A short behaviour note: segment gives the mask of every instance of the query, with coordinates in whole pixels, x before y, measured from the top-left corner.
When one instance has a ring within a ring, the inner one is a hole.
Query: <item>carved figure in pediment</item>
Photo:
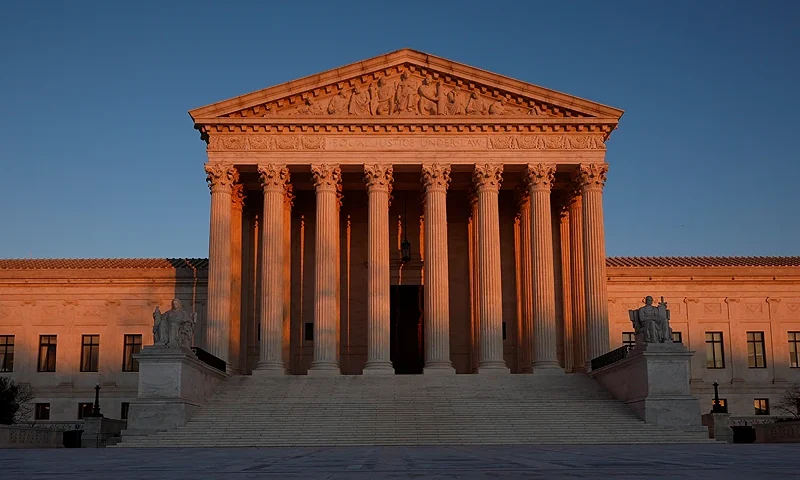
[[[419,101],[418,105],[420,114],[424,114],[437,115],[439,111],[439,90],[440,84],[437,82],[433,82],[430,77],[426,77],[418,89],[419,97]]]
[[[362,116],[366,116],[370,115],[370,93],[366,90],[362,90],[359,86],[355,86],[352,94],[350,98],[348,111],[351,115]]]
[[[345,90],[340,90],[338,94],[331,99],[328,105],[327,109],[327,113],[331,115],[342,114],[346,114],[347,112],[349,100],[348,99]]]
[[[505,106],[506,102],[506,98],[500,98],[490,105],[489,110],[488,108],[488,113],[494,115],[503,115],[506,110]]]
[[[312,99],[311,98],[307,98],[302,106],[298,110],[299,115],[323,115],[323,108]]]
[[[378,81],[370,85],[371,101],[371,111],[373,115],[391,115],[393,112],[394,102],[394,98],[396,90],[396,83],[391,84],[387,82],[385,78],[380,78]]]
[[[469,100],[466,106],[466,115],[483,115],[487,113],[487,109],[483,100],[476,92],[472,92]]]
[[[408,72],[403,72],[400,77],[401,79],[397,87],[396,96],[396,111],[400,113],[412,114],[416,113],[417,101],[416,103],[417,82],[410,76]]]
[[[448,115],[463,115],[465,112],[465,102],[462,93],[457,89],[452,89],[444,95],[444,112],[439,112]]]

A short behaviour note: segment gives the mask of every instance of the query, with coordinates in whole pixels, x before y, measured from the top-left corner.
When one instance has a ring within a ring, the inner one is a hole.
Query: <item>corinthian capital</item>
[[[341,170],[338,164],[311,164],[311,170],[314,184],[317,191],[329,191],[338,192],[341,184]]]
[[[491,191],[498,192],[502,181],[503,164],[492,164],[486,163],[484,164],[477,164],[475,165],[472,178],[476,189],[478,192],[485,191]]]
[[[276,192],[285,193],[290,180],[290,174],[286,165],[287,164],[259,164],[257,168],[262,187],[265,192]]]
[[[550,191],[554,182],[555,170],[555,166],[539,163],[537,164],[528,164],[526,168],[525,175],[530,191]]]
[[[240,211],[243,209],[244,204],[244,200],[246,196],[244,192],[244,187],[241,183],[237,183],[232,186],[232,202],[234,208]]]
[[[364,171],[365,174],[364,179],[368,191],[385,191],[390,193],[392,189],[393,175],[393,166],[390,164],[379,164],[364,164]]]
[[[604,163],[590,163],[586,164],[580,164],[576,176],[576,181],[580,186],[583,191],[592,190],[602,190],[605,183],[608,170],[608,164]]]
[[[444,191],[448,188],[450,181],[450,173],[451,169],[449,164],[444,164],[435,163],[431,164],[422,164],[422,174],[421,183],[422,181],[424,191],[433,191],[437,190]]]
[[[230,191],[234,183],[238,181],[239,177],[238,171],[234,167],[232,164],[208,163],[203,166],[207,175],[207,181],[212,193],[216,191]]]

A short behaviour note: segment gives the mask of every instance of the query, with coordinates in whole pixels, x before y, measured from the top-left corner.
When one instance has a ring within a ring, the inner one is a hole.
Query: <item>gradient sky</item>
[[[0,257],[205,257],[208,253],[209,194],[202,169],[206,152],[187,110],[405,47],[415,49],[626,110],[619,127],[608,142],[609,177],[604,195],[608,255],[799,255],[800,160],[796,116],[800,108],[800,1],[675,1],[527,1],[273,2],[257,1],[64,2],[54,1],[4,2],[0,24]]]

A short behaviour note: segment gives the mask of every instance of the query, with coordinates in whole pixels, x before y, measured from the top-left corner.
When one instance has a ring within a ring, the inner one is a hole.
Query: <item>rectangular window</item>
[[[728,413],[728,410],[727,403],[726,399],[720,398],[719,400],[720,406],[722,410],[722,413]],[[713,397],[712,400],[712,410],[714,405]]]
[[[725,368],[724,359],[723,334],[722,332],[706,332],[705,337],[706,345],[707,367],[709,369],[721,369]]]
[[[81,365],[80,372],[98,372],[99,356],[99,335],[83,335],[82,338]]]
[[[50,403],[35,403],[34,418],[36,420],[50,420]]]
[[[139,365],[137,360],[132,355],[139,353],[142,347],[142,335],[125,335],[124,338],[123,364],[122,371],[127,372],[139,372]]]
[[[15,337],[12,335],[0,335],[0,372],[13,372],[14,356],[14,345]]]
[[[78,419],[82,419],[86,417],[90,417],[92,413],[93,407],[93,403],[79,403],[78,408]]]
[[[56,347],[57,335],[42,335],[40,338],[40,343],[38,365],[38,372],[56,372]]]
[[[506,340],[507,336],[506,329],[506,322],[502,322],[502,339],[505,340]]]
[[[121,410],[120,419],[122,420],[126,420],[128,419],[128,415],[130,403],[128,402],[121,402]]]
[[[764,334],[763,332],[747,332],[748,354],[748,364],[749,368],[766,368]]]
[[[681,332],[677,332],[673,331],[671,336],[672,338],[673,343],[682,343],[682,336]]]
[[[800,332],[788,332],[789,345],[790,367],[793,368],[800,368],[800,357],[798,356],[800,351]]]
[[[314,339],[314,330],[313,328],[314,324],[310,322],[309,323],[305,323],[304,334],[304,340],[307,341],[313,341]]]
[[[623,332],[622,335],[622,342],[623,346],[627,346],[631,348],[635,346],[635,333],[633,332]]]
[[[754,399],[755,415],[769,415],[769,399]]]

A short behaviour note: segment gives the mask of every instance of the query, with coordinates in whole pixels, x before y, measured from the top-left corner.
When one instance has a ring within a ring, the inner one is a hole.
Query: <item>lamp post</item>
[[[96,417],[101,417],[103,416],[100,411],[99,398],[99,392],[101,387],[100,387],[98,383],[95,387],[95,398],[91,416]]]
[[[713,384],[714,390],[714,401],[712,411],[712,413],[724,413],[723,409],[720,403],[718,387],[719,386],[718,382],[715,381]]]

